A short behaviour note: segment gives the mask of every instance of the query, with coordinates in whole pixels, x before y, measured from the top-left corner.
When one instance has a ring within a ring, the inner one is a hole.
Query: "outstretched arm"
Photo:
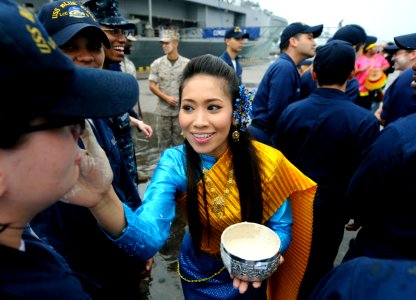
[[[126,225],[123,206],[112,186],[113,174],[109,163],[105,153],[96,140],[89,122],[86,122],[86,129],[81,138],[85,146],[80,166],[80,175],[76,184],[64,197],[62,201],[77,205],[80,205],[89,208],[103,229],[109,234],[114,237],[120,236]]]
[[[131,116],[130,117],[130,122],[131,126],[135,126],[139,128],[139,130],[143,132],[144,133],[146,138],[148,138],[152,137],[153,133],[153,130],[151,126],[144,123],[144,121],[138,119]]]

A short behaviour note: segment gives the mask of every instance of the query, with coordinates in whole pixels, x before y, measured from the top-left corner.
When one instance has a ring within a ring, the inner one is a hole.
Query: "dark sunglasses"
[[[71,130],[72,131],[80,135],[82,135],[85,129],[85,119],[83,118],[68,118],[64,117],[59,119],[54,119],[48,120],[44,123],[37,125],[29,125],[25,128],[24,133],[28,133],[45,130],[56,129],[64,127],[69,126]]]

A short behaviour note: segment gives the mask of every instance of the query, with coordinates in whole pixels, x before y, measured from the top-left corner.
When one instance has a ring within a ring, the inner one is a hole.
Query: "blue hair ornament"
[[[252,103],[255,94],[255,90],[248,90],[244,85],[240,85],[239,90],[239,97],[236,101],[233,114],[236,123],[237,129],[246,132],[249,125],[251,121],[252,113]]]

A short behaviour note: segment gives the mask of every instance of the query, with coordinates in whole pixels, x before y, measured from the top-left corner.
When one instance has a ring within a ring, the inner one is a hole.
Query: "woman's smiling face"
[[[187,79],[184,83],[181,98],[181,103],[179,115],[179,122],[185,137],[190,144],[197,153],[210,155],[219,158],[228,148],[228,137],[233,119],[233,115],[232,100],[224,80],[213,76],[203,74],[199,74]]]

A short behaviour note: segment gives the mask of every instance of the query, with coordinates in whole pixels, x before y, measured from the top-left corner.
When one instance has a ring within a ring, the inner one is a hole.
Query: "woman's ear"
[[[234,115],[232,117],[232,125],[236,127],[237,125]]]

